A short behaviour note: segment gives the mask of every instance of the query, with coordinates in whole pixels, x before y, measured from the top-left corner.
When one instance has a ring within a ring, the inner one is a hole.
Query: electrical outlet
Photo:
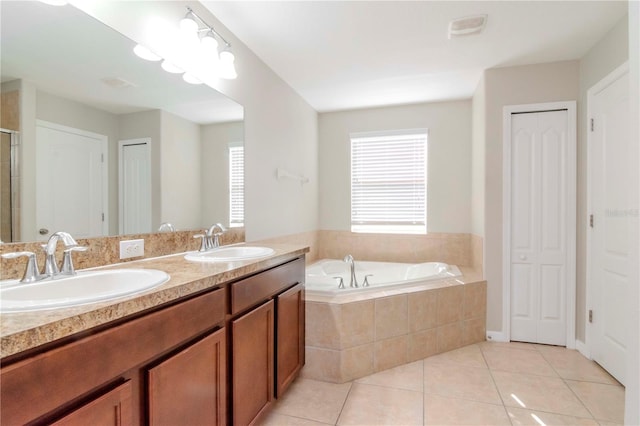
[[[144,239],[138,239],[134,240],[126,240],[120,241],[120,259],[126,259],[128,258],[144,256]]]

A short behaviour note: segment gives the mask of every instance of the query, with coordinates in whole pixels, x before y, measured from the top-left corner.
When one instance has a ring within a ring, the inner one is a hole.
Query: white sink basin
[[[169,280],[169,275],[162,271],[151,269],[115,269],[109,270],[79,272],[75,276],[45,280],[33,283],[21,283],[17,280],[5,281],[0,287],[0,312],[20,312],[68,307],[112,299],[144,291],[160,285]]]
[[[246,260],[269,256],[273,254],[274,250],[268,247],[246,246],[232,246],[228,247],[222,247],[204,252],[190,252],[185,255],[186,260],[201,262],[226,262]]]

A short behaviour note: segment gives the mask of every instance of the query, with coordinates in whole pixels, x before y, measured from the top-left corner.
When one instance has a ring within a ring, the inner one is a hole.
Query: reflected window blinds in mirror
[[[187,7],[187,13],[177,26],[158,20],[153,21],[149,29],[152,46],[146,46],[139,44],[134,48],[134,53],[141,58],[150,61],[162,61],[161,65],[164,70],[170,73],[182,74],[184,81],[191,84],[200,84],[212,78],[235,79],[237,75],[234,63],[235,58],[232,52],[230,43],[218,33],[189,7]],[[218,51],[219,39],[223,44],[220,54]]]

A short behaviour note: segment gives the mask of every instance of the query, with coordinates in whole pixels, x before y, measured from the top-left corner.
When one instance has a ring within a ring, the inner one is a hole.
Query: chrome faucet
[[[194,238],[201,238],[201,245],[199,251],[202,252],[211,250],[220,246],[219,237],[227,230],[223,225],[219,223],[215,223],[207,230],[205,230],[203,234],[194,235]],[[217,227],[218,232],[215,232]]]
[[[75,251],[87,251],[86,247],[79,246],[75,240],[69,233],[63,232],[55,232],[49,239],[47,243],[41,246],[45,252],[45,265],[41,273],[38,268],[36,255],[32,252],[26,251],[2,254],[1,257],[7,259],[14,259],[20,257],[27,257],[28,259],[23,276],[20,282],[29,283],[43,280],[47,278],[53,278],[60,275],[76,275],[72,260],[71,253]],[[66,248],[63,254],[62,267],[60,271],[56,262],[55,255],[58,240],[62,240]]]
[[[206,238],[207,248],[210,249],[216,248],[220,245],[219,241],[219,237],[223,235],[226,229],[223,225],[219,223],[215,223],[207,230],[206,234]],[[218,231],[219,232],[215,232],[217,227]]]
[[[57,246],[58,240],[62,240],[68,250],[65,250],[63,261],[63,274],[68,275],[73,275],[75,272],[71,259],[71,251],[85,251],[86,247],[80,247],[75,240],[69,233],[63,231],[59,231],[53,234],[52,234],[47,243],[42,245],[45,252],[45,264],[41,274],[46,277],[55,277],[61,273],[56,262],[55,254]]]
[[[353,256],[349,254],[345,256],[343,260],[349,265],[350,269],[350,287],[353,287],[358,288],[358,285],[355,272],[355,262]]]

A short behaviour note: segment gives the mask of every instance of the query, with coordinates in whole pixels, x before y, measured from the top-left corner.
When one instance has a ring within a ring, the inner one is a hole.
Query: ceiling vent
[[[118,77],[106,77],[101,79],[102,82],[108,86],[117,89],[127,88],[130,87],[138,87],[135,84],[125,80]]]
[[[461,37],[480,33],[484,29],[487,18],[486,13],[481,15],[477,15],[460,18],[450,21],[448,29],[448,38]]]

